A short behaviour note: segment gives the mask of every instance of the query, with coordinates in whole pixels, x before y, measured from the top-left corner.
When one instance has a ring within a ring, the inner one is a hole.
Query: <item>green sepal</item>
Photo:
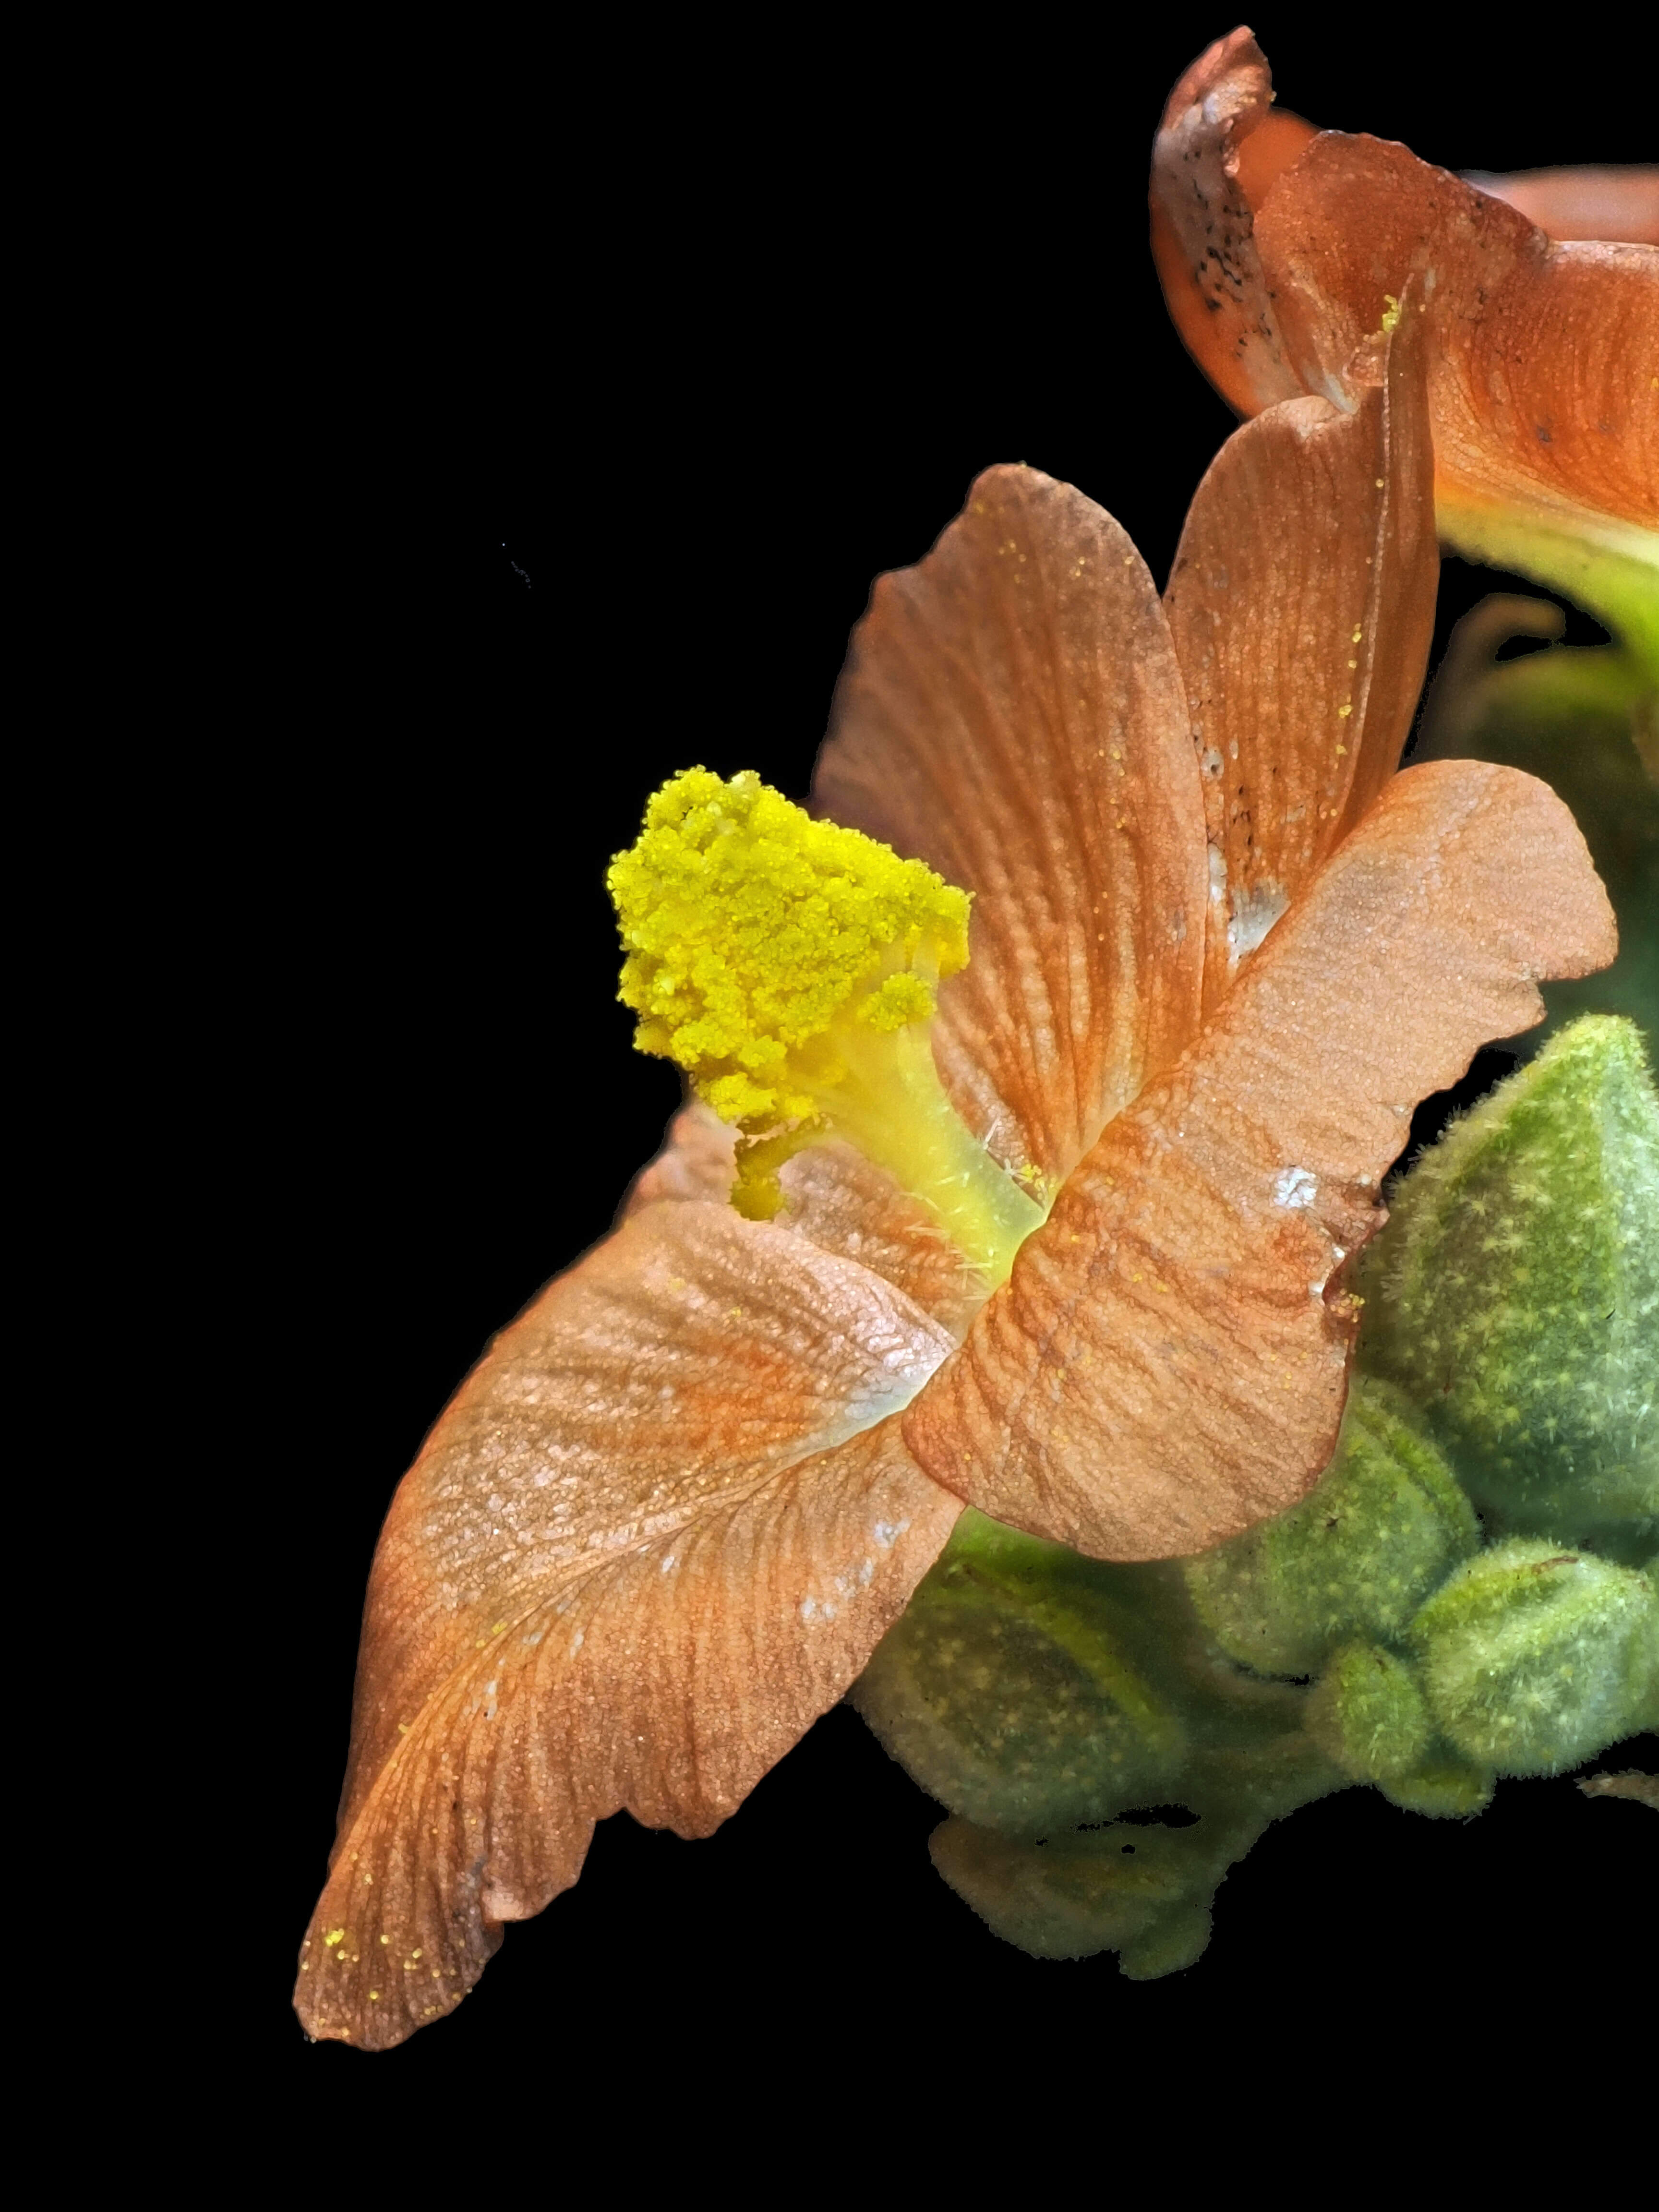
[[[1596,1556],[1536,1538],[1518,1538],[1484,1551],[1457,1571],[1419,1611],[1411,1630],[1431,1711],[1440,1731],[1467,1759],[1510,1776],[1551,1773],[1568,1769],[1639,1728],[1651,1707],[1659,1644],[1659,1592],[1645,1575]]]
[[[1337,1646],[1355,1638],[1393,1639],[1403,1632],[1420,1602],[1479,1542],[1478,1527],[1468,1500],[1406,1399],[1385,1383],[1359,1376],[1353,1386],[1336,1455],[1319,1485],[1297,1507],[1184,1564],[1188,1587],[1200,1618],[1230,1656],[1264,1674],[1304,1676],[1316,1673]]]
[[[1427,1758],[1421,1765],[1381,1785],[1384,1796],[1402,1809],[1430,1818],[1469,1819],[1483,1811],[1492,1797],[1494,1779],[1492,1770],[1462,1760],[1444,1748]]]
[[[1560,1033],[1541,1053],[1448,1131],[1397,1188],[1389,1224],[1369,1255],[1362,1282],[1369,1300],[1361,1359],[1409,1395],[1446,1449],[1476,1505],[1502,1532],[1528,1531],[1638,1558],[1651,1546],[1659,1513],[1659,1107],[1633,1024],[1614,1018],[1587,1017]]]
[[[1220,1875],[1187,1841],[1191,1831],[1111,1827],[1095,1838],[1074,1838],[1054,1845],[1024,1842],[957,1819],[948,1820],[930,1838],[929,1850],[937,1871],[999,1936],[1037,1958],[1074,1959],[1115,1949],[1122,1972],[1132,1980],[1154,1978],[1194,1964],[1208,1945],[1212,1917],[1206,1900]]]

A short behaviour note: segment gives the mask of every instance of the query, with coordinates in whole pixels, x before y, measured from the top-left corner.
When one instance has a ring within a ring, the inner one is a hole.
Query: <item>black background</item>
[[[285,467],[260,480],[274,538],[301,548],[240,608],[239,646],[257,680],[255,790],[222,846],[212,913],[185,916],[180,958],[212,982],[200,1045],[202,1141],[233,1140],[204,1306],[230,1305],[237,1449],[211,1473],[239,1557],[270,1591],[225,1751],[247,1794],[232,1842],[244,1865],[235,2045],[250,2082],[391,2120],[437,2089],[485,2097],[511,2068],[576,2092],[629,2070],[793,2069],[807,2103],[825,2075],[891,2086],[925,2051],[1124,2087],[1182,2065],[1226,2075],[1230,2051],[1325,2067],[1333,2026],[1370,2051],[1403,2029],[1434,2065],[1533,2056],[1547,2029],[1613,2063],[1626,1995],[1654,1966],[1651,1814],[1554,1783],[1508,1784],[1477,1824],[1426,1822],[1355,1790],[1275,1826],[1222,1887],[1211,1951],[1187,1974],[1134,1986],[1113,1960],[1041,1965],[995,1942],[931,1873],[925,1838],[939,1815],[844,1709],[830,1713],[712,1842],[604,1825],[579,1887],[507,1941],[459,2014],[388,2057],[305,2045],[288,2008],[294,1959],[331,1839],[363,1584],[380,1519],[422,1435],[491,1333],[598,1237],[678,1099],[673,1072],[631,1052],[601,871],[665,774],[695,761],[805,793],[845,641],[877,573],[922,555],[986,464],[1021,459],[1078,483],[1120,518],[1163,579],[1193,487],[1231,423],[1169,326],[1146,248],[1146,149],[1168,86],[1227,18],[1175,5],[1144,22],[796,20],[785,31],[685,25],[592,49],[469,52],[453,130],[440,101],[400,120],[356,83],[396,152],[346,167],[315,282],[282,347],[304,397]],[[1282,9],[1256,19],[1285,104],[1331,126],[1376,130],[1455,168],[1643,156],[1639,123],[1610,113],[1599,58],[1565,42],[1447,44],[1431,14],[1373,27]],[[1439,639],[1493,578],[1448,563]]]

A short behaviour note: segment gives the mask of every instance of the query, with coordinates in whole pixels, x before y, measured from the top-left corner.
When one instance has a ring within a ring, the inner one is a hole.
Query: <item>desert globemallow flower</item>
[[[1356,404],[1297,398],[1234,435],[1200,487],[1165,600],[1119,526],[1081,493],[1025,466],[989,469],[926,560],[879,580],[852,644],[808,812],[748,776],[687,770],[652,798],[640,841],[611,869],[641,1048],[677,1060],[697,1095],[630,1194],[617,1228],[498,1336],[440,1419],[392,1503],[373,1566],[337,1849],[303,1949],[295,2002],[311,2034],[386,2047],[450,2010],[477,1978],[502,1933],[576,1880],[596,1821],[625,1807],[644,1824],[707,1835],[856,1678],[945,1546],[965,1505],[1098,1558],[1131,1561],[1199,1553],[1301,1498],[1332,1455],[1357,1323],[1343,1269],[1382,1218],[1376,1195],[1418,1100],[1458,1076],[1479,1045],[1539,1018],[1538,979],[1585,972],[1613,955],[1609,909],[1569,814],[1540,782],[1490,764],[1448,761],[1395,775],[1425,659],[1437,570],[1419,325],[1379,337]]]
[[[1426,164],[1399,143],[1330,131],[1272,112],[1268,65],[1246,27],[1211,46],[1171,92],[1153,149],[1152,243],[1168,303],[1186,344],[1229,403],[1247,416],[1302,392],[1352,404],[1379,318],[1410,312],[1425,321],[1439,534],[1456,551],[1559,587],[1611,623],[1659,681],[1659,246],[1653,241],[1659,179],[1653,172],[1553,173],[1477,184]]]

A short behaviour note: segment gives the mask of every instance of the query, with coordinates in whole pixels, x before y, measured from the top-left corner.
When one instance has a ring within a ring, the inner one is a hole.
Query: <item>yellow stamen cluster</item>
[[[635,1040],[641,1050],[675,1060],[714,1110],[746,1133],[735,1203],[763,1218],[780,1204],[775,1170],[791,1152],[819,1134],[842,1135],[890,1170],[994,1279],[1004,1276],[1014,1247],[1042,1215],[957,1119],[937,1080],[927,1027],[936,1008],[935,983],[965,965],[969,896],[860,832],[812,818],[749,772],[725,780],[696,768],[676,776],[651,799],[640,841],[614,861],[607,877],[626,952],[619,996],[640,1015]]]
[[[750,1130],[813,1114],[826,1071],[814,1048],[855,999],[857,1018],[886,1031],[933,1013],[933,981],[964,965],[969,899],[920,862],[904,860],[864,834],[811,818],[750,772],[726,781],[699,768],[677,775],[650,799],[641,840],[613,862],[608,878],[627,952],[619,994],[641,1017],[635,1037],[640,1049],[676,1060],[721,1117]]]

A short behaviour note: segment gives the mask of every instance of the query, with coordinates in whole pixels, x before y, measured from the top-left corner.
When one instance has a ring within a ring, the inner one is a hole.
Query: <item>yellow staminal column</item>
[[[698,768],[675,777],[651,799],[640,841],[614,861],[608,878],[627,954],[619,996],[640,1015],[636,1044],[678,1062],[714,1110],[744,1133],[734,1204],[757,1218],[778,1210],[777,1167],[803,1145],[835,1135],[893,1174],[994,1285],[1006,1279],[1019,1242],[1043,1219],[1043,1209],[999,1165],[957,1115],[937,1079],[929,1038],[938,981],[966,964],[969,895],[860,832],[816,821],[747,772],[727,781]]]

